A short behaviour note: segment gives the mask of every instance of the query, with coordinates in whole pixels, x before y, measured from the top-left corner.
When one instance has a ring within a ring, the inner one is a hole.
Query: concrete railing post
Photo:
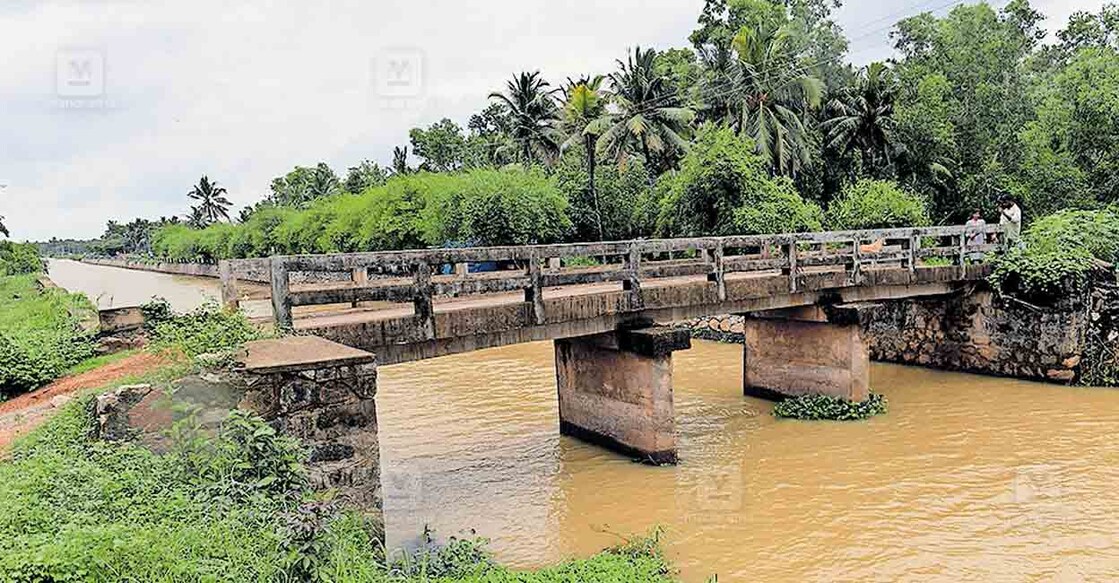
[[[725,301],[727,296],[725,281],[724,252],[724,242],[720,239],[715,248],[710,251],[712,267],[712,271],[708,276],[708,281],[716,282],[717,295],[719,302]],[[709,252],[705,249],[705,254]]]
[[[915,233],[910,236],[908,252],[908,265],[910,273],[914,275],[918,259],[918,252],[920,245],[920,238],[918,234]]]
[[[232,263],[228,260],[221,260],[218,265],[221,287],[222,304],[224,308],[235,310],[239,308],[239,300],[238,283],[233,268]]]
[[[533,320],[536,325],[544,325],[546,317],[543,296],[543,290],[541,260],[534,251],[530,255],[528,263],[528,274],[530,282],[529,286],[525,290],[525,301],[531,304],[533,316]]]
[[[289,271],[282,257],[274,256],[270,259],[271,269],[271,275],[272,301],[275,326],[281,330],[290,330],[293,325],[292,307],[290,295]]]
[[[367,267],[359,267],[353,269],[351,273],[351,280],[355,285],[355,287],[364,287],[368,285],[369,281],[369,271]],[[351,302],[351,307],[355,308],[359,307],[360,302]]]
[[[644,309],[644,302],[642,294],[640,278],[641,260],[641,250],[639,244],[635,242],[630,245],[625,265],[626,269],[628,273],[626,278],[623,282],[623,290],[627,291],[629,308],[632,311],[638,311]]]
[[[862,281],[861,252],[861,238],[857,237],[853,240],[852,259],[852,269],[851,280],[853,285],[860,285]]]
[[[415,317],[423,332],[424,338],[431,339],[435,338],[433,300],[432,269],[429,263],[420,262],[415,265],[414,278],[414,286],[415,292],[413,301],[414,305]]]
[[[797,243],[795,239],[787,244],[787,253],[789,268],[789,288],[791,293],[796,293],[798,289]]]

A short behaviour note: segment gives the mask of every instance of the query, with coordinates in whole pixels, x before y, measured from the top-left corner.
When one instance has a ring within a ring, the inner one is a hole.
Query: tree
[[[364,160],[356,166],[348,168],[347,174],[344,184],[344,190],[352,194],[359,194],[368,188],[375,186],[379,186],[385,183],[388,177],[388,172],[376,163],[370,160]]]
[[[188,194],[188,198],[198,201],[197,209],[204,225],[211,224],[217,222],[222,218],[229,220],[228,210],[233,205],[226,197],[227,192],[225,188],[218,185],[216,181],[211,182],[205,174]]]
[[[728,127],[707,123],[699,129],[694,143],[681,163],[680,172],[664,176],[657,185],[660,209],[657,228],[659,233],[668,236],[713,236],[752,233],[795,232],[819,229],[823,212],[815,204],[803,200],[786,177],[771,178],[766,159],[759,155],[749,138],[738,135]]]
[[[921,197],[901,189],[895,182],[889,181],[864,179],[844,189],[842,195],[830,203],[827,213],[827,228],[838,230],[850,230],[896,228],[927,226],[930,222],[926,202]]]
[[[656,70],[656,50],[637,47],[628,55],[626,61],[617,61],[619,69],[609,75],[612,91],[608,113],[589,124],[586,131],[597,135],[596,148],[619,163],[624,162],[635,150],[639,152],[647,168],[656,171],[675,165],[676,159],[688,149],[685,137],[695,116],[694,110],[680,106],[680,97],[674,93],[670,79]]]
[[[189,212],[186,217],[186,225],[195,229],[204,229],[210,224],[200,207],[196,206],[191,206]]]
[[[565,91],[566,97],[563,124],[569,136],[560,149],[565,151],[576,145],[582,145],[588,178],[586,189],[593,204],[597,222],[598,240],[605,240],[601,207],[595,187],[596,155],[595,143],[598,137],[592,124],[605,113],[605,104],[599,92],[603,78],[599,76],[593,78],[571,81]]]
[[[0,215],[0,231],[6,238],[10,238],[10,233],[7,227],[4,222],[6,218],[2,215]]]
[[[568,215],[573,225],[573,236],[576,241],[621,240],[651,236],[655,227],[656,201],[650,199],[649,172],[638,158],[623,164],[606,164],[596,166],[595,181],[593,196],[589,188],[589,161],[593,158],[585,152],[586,144],[576,143],[565,151],[555,168],[553,178],[557,186],[569,201]]]
[[[271,190],[270,201],[279,206],[291,206],[304,208],[316,199],[336,194],[341,191],[341,183],[334,171],[325,162],[319,162],[316,166],[312,167],[297,166],[287,174],[273,179],[270,186]]]
[[[465,165],[466,149],[466,138],[463,134],[461,128],[450,119],[445,118],[440,121],[431,125],[428,129],[413,128],[409,133],[413,153],[425,159],[420,166],[421,170],[437,172],[451,172],[459,170]]]
[[[554,97],[557,90],[550,88],[550,84],[540,76],[540,71],[529,73],[524,71],[507,82],[506,93],[492,92],[489,97],[506,107],[510,115],[509,133],[519,160],[524,163],[541,162],[547,164],[552,163],[558,154],[562,135],[558,129],[559,113]]]
[[[775,27],[770,24],[762,24],[756,27],[743,27],[734,38],[732,44],[738,59],[737,73],[729,82],[737,102],[732,125],[738,133],[749,136],[755,143],[759,153],[767,159],[776,174],[795,176],[798,171],[811,163],[807,131],[802,116],[809,109],[819,106],[824,86],[821,80],[805,72],[799,65],[798,55],[794,50],[792,30],[786,26]]]
[[[885,166],[890,162],[891,148],[895,145],[893,112],[897,88],[891,71],[882,62],[875,62],[865,68],[854,84],[844,89],[828,105],[829,117],[822,126],[826,133],[827,145],[844,153],[857,149],[872,173],[882,174]]]
[[[407,163],[408,149],[405,145],[405,147],[395,147],[393,152],[392,173],[394,175],[405,175],[412,172]]]

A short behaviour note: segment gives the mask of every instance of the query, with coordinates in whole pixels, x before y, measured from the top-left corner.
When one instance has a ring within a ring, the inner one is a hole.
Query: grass
[[[232,349],[245,338],[242,315],[208,311],[172,317],[154,325],[159,350],[181,358],[134,377],[88,391],[72,400],[45,424],[14,443],[8,459],[0,464],[0,581],[27,582],[106,581],[155,582],[201,581],[444,582],[615,582],[658,583],[671,581],[671,569],[660,553],[657,536],[641,538],[591,557],[536,571],[512,571],[494,563],[481,540],[457,540],[444,545],[429,544],[418,553],[386,561],[380,542],[381,526],[356,513],[342,510],[308,487],[302,461],[307,454],[298,442],[278,434],[260,418],[233,411],[216,434],[203,434],[190,416],[171,427],[171,450],[161,456],[135,444],[95,440],[92,406],[95,394],[123,384],[149,383],[165,389],[172,381],[196,369],[192,355]]]
[[[96,308],[82,294],[72,294],[56,288],[40,289],[35,275],[0,276],[0,397],[10,397],[36,388],[57,378],[73,366],[92,355],[92,332],[83,329],[82,323],[96,317]]]
[[[110,354],[94,356],[86,359],[72,366],[61,375],[62,377],[73,376],[94,370],[108,365],[113,364],[140,353],[140,351],[133,349]]]

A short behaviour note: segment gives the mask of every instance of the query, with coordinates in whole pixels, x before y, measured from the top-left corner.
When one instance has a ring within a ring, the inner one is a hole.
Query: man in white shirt
[[[1014,200],[1009,197],[1003,197],[1000,201],[1000,223],[1005,229],[1008,246],[1016,246],[1021,244],[1021,228],[1022,214],[1021,210]]]

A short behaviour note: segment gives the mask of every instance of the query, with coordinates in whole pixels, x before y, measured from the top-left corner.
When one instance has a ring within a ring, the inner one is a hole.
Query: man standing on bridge
[[[1021,229],[1022,213],[1020,208],[1011,197],[1004,195],[1000,200],[999,204],[1000,208],[1000,224],[1004,227],[1008,246],[1017,246],[1021,245]]]

